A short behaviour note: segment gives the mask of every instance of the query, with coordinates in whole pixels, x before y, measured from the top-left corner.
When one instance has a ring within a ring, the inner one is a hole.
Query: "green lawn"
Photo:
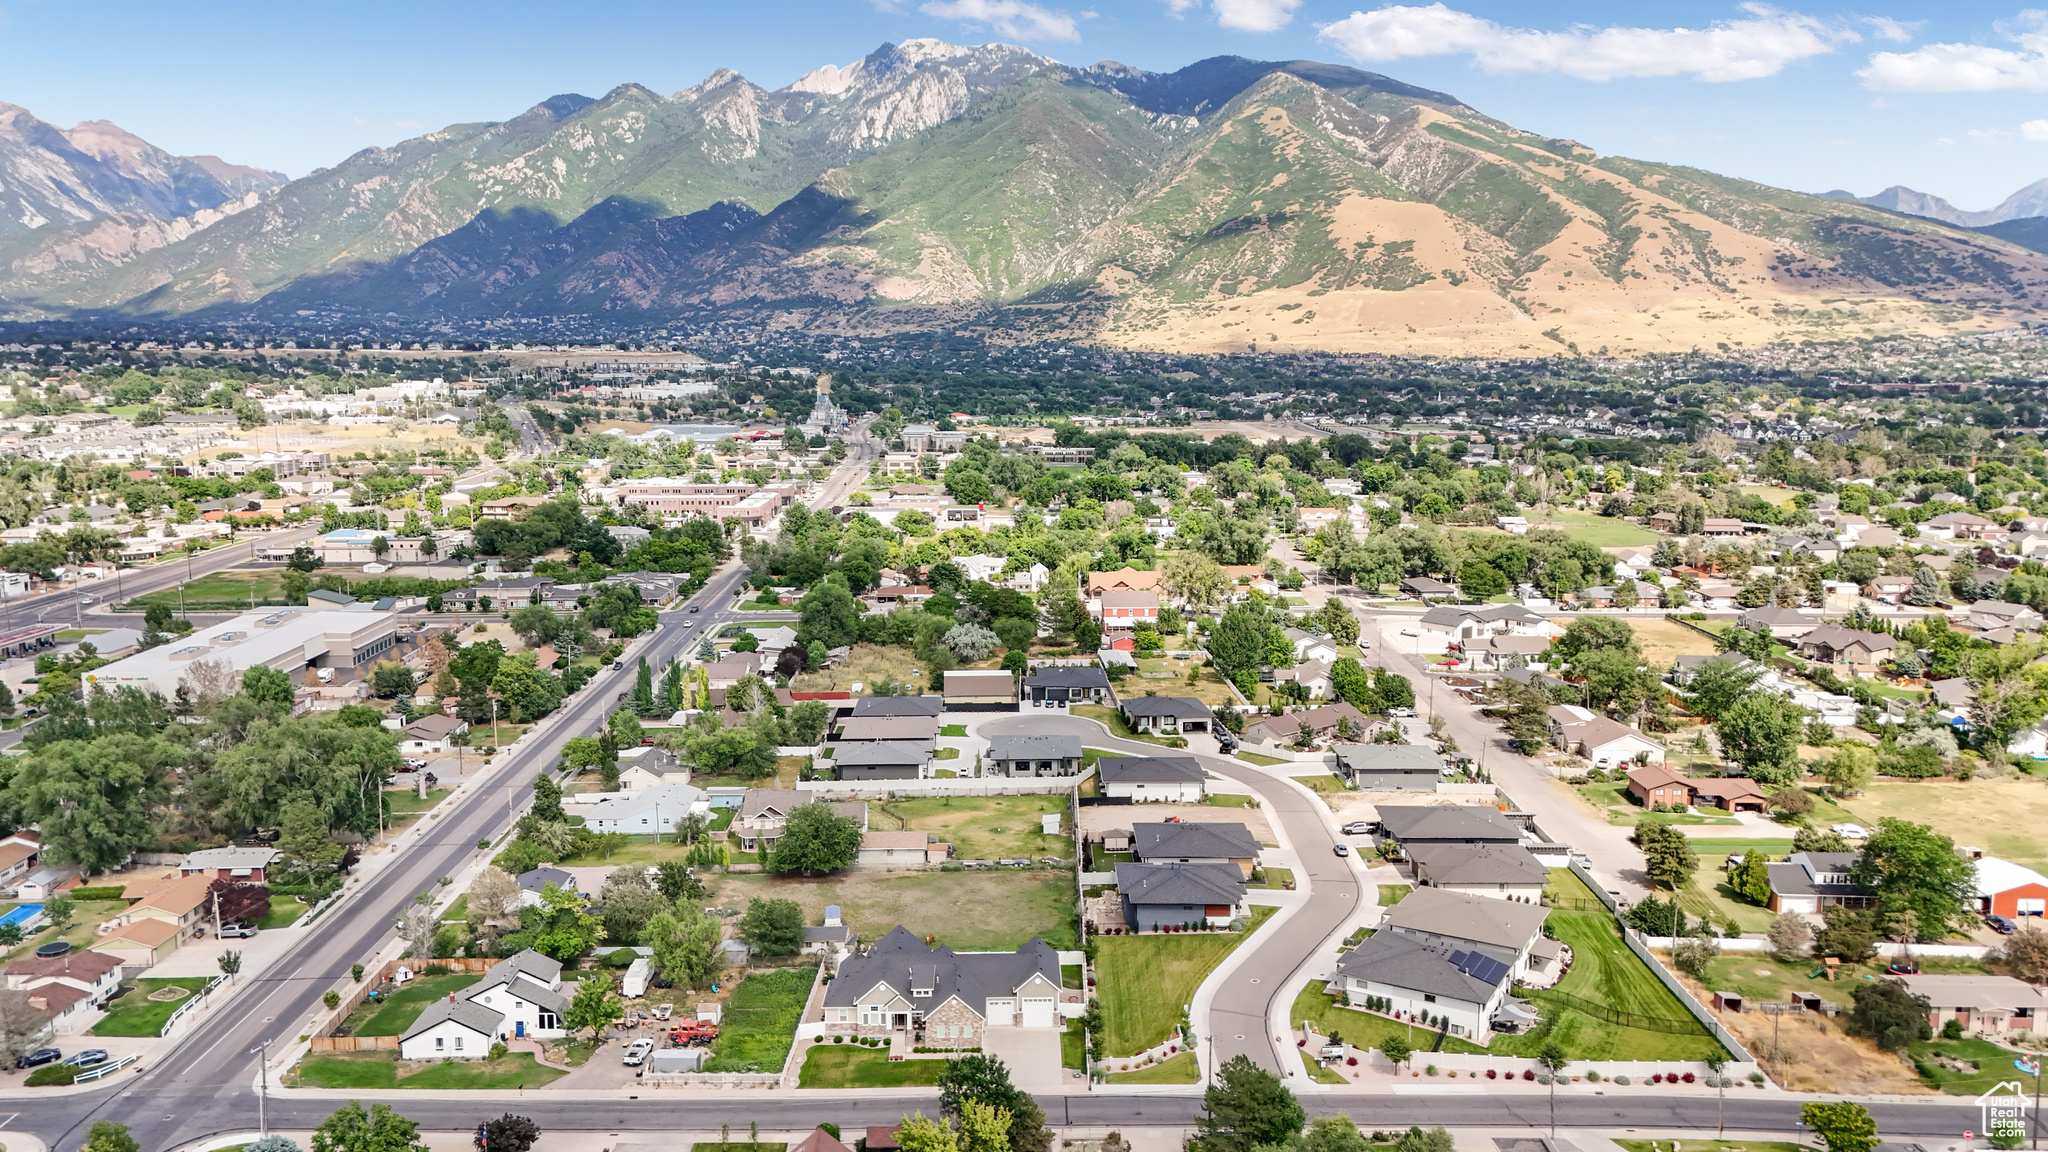
[[[263,917],[255,922],[258,928],[267,930],[289,927],[308,911],[311,906],[299,902],[299,898],[295,896],[276,896],[272,898],[269,912]]]
[[[1532,523],[1531,528],[1554,528],[1562,530],[1569,536],[1597,547],[1623,547],[1654,544],[1662,537],[1654,531],[1622,520],[1598,516],[1592,513],[1559,510],[1553,513],[1549,520],[1539,524]]]
[[[438,1089],[497,1090],[541,1087],[565,1075],[564,1071],[536,1063],[531,1053],[515,1053],[499,1059],[474,1061],[451,1060],[434,1063],[409,1076],[399,1077],[395,1051],[339,1053],[305,1057],[296,1070],[298,1086],[352,1089]]]
[[[1103,705],[1077,705],[1069,707],[1070,714],[1098,721],[1106,726],[1113,735],[1124,739],[1170,747],[1186,747],[1187,743],[1184,737],[1161,737],[1133,732],[1126,723],[1120,711]]]
[[[1578,785],[1576,791],[1592,805],[1603,812],[1610,824],[1631,826],[1643,823],[1657,823],[1695,825],[1740,825],[1736,818],[1686,813],[1654,813],[1630,801],[1625,795],[1627,786],[1625,782]]]
[[[1159,1063],[1138,1071],[1123,1073],[1108,1073],[1105,1078],[1109,1083],[1142,1084],[1193,1084],[1199,1081],[1199,1069],[1195,1055],[1191,1052],[1184,1051]]]
[[[1909,1045],[1908,1054],[1926,1085],[1949,1095],[1977,1096],[2003,1082],[2019,1079],[2027,1088],[2032,1088],[2031,1079],[2018,1072],[2013,1066],[2014,1052],[1983,1040],[1968,1038],[1954,1041],[1937,1039]],[[1976,1072],[1954,1069],[1934,1062],[1937,1055],[1976,1066]]]
[[[944,945],[966,951],[1013,951],[1036,935],[1058,949],[1078,948],[1074,879],[1070,871],[1044,869],[971,872],[888,871],[855,869],[820,878],[775,877],[754,873],[735,873],[710,879],[716,902],[742,909],[753,898],[768,897],[794,899],[805,911],[807,924],[818,924],[827,905],[840,905],[844,921],[866,940],[878,940],[899,924],[918,936],[933,935]]]
[[[1382,907],[1391,906],[1398,903],[1412,891],[1412,886],[1404,884],[1378,885],[1378,905]]]
[[[1077,990],[1083,988],[1084,976],[1084,966],[1078,965],[1063,965],[1061,969],[1062,977],[1062,988]]]
[[[385,791],[386,807],[395,825],[400,817],[417,816],[433,809],[452,792],[452,788],[435,788],[430,790],[424,799],[420,798],[415,789],[391,789]]]
[[[427,1004],[462,990],[480,981],[482,974],[458,973],[420,976],[377,1003],[365,1002],[351,1014],[351,1036],[401,1036]]]
[[[817,970],[812,966],[751,974],[736,987],[726,1004],[720,1035],[714,1043],[712,1059],[706,1063],[705,1071],[782,1071]]]
[[[939,735],[944,737],[963,738],[967,736],[967,730],[965,725],[946,725],[941,728]]]
[[[1062,1067],[1078,1071],[1086,1071],[1086,1061],[1085,1034],[1078,1021],[1070,1023],[1061,1035]]]
[[[1243,794],[1224,794],[1210,793],[1205,798],[1206,803],[1213,807],[1244,808],[1257,806],[1255,799],[1249,795]]]
[[[4,957],[8,960],[16,959],[29,955],[36,947],[61,940],[69,942],[75,950],[89,948],[98,937],[97,926],[128,906],[126,900],[79,900],[70,921],[61,931],[54,926],[46,927],[27,937]]]
[[[862,1088],[936,1086],[947,1064],[944,1059],[912,1059],[890,1062],[887,1049],[873,1049],[849,1045],[820,1044],[810,1047],[800,1074],[798,1088]]]
[[[1327,772],[1314,772],[1306,774],[1290,776],[1293,780],[1308,787],[1321,794],[1345,791],[1347,786],[1336,776]]]
[[[174,986],[186,989],[189,994],[196,994],[205,987],[210,979],[202,976],[167,979],[138,978],[127,992],[112,1002],[110,1012],[90,1030],[91,1035],[115,1037],[154,1037],[160,1034],[165,1023],[173,1012],[190,1001],[191,995],[177,1000],[153,1001],[147,997],[159,988]]]
[[[1433,1031],[1342,1006],[1341,997],[1328,994],[1324,981],[1311,981],[1297,997],[1290,1011],[1291,1025],[1297,1028],[1310,1022],[1320,1035],[1340,1037],[1354,1046],[1376,1048],[1388,1039],[1399,1036],[1413,1047],[1427,1048],[1433,1041]],[[1445,1037],[1442,1051],[1469,1054],[1485,1054],[1488,1050],[1453,1037]]]
[[[1279,758],[1243,751],[1234,752],[1235,758],[1255,765],[1267,766],[1289,762]]]
[[[1295,876],[1292,870],[1285,868],[1270,866],[1260,869],[1266,882],[1262,885],[1248,885],[1252,887],[1262,887],[1268,889],[1284,889],[1295,880]]]
[[[1204,977],[1276,910],[1270,907],[1253,907],[1246,933],[1153,934],[1103,937],[1097,940],[1096,968],[1099,994],[1103,1009],[1105,1053],[1110,1056],[1130,1056],[1163,1041],[1178,1023]]]
[[[1550,895],[1563,899],[1568,907],[1553,908],[1546,922],[1557,937],[1573,949],[1573,967],[1554,991],[1620,1011],[1658,1019],[1689,1021],[1693,1019],[1679,1000],[1622,941],[1611,915],[1605,911],[1579,911],[1569,906],[1574,901],[1597,904],[1597,896],[1567,869],[1551,869]],[[1690,1034],[1672,1034],[1619,1026],[1540,1000],[1535,1001],[1550,1023],[1547,1032],[1562,1042],[1573,1059],[1703,1059],[1724,1054],[1722,1047],[1702,1027]],[[1497,1054],[1530,1055],[1541,1044],[1546,1028],[1519,1035],[1496,1037],[1489,1049]]]

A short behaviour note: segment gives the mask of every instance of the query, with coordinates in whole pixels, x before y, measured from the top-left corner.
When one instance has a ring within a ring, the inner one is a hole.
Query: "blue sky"
[[[461,121],[506,119],[554,92],[599,94],[625,81],[672,93],[726,66],[771,89],[825,63],[847,64],[883,42],[930,35],[958,43],[1015,42],[1070,64],[1110,59],[1162,71],[1217,54],[1347,62],[1450,93],[1520,128],[1576,139],[1602,152],[1675,162],[1812,192],[1843,186],[1864,195],[1899,182],[1975,210],[2048,173],[2048,16],[2016,7],[1694,3],[1355,3],[1338,0],[758,0],[741,3],[354,2],[348,5],[110,0],[0,0],[0,97],[61,126],[103,117],[177,153],[211,153],[300,175],[359,150]]]

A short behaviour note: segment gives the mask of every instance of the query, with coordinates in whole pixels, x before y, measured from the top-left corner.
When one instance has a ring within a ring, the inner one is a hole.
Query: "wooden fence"
[[[325,1022],[315,1029],[310,1050],[314,1052],[347,1052],[398,1047],[398,1037],[338,1037],[331,1035],[373,991],[401,967],[411,968],[418,975],[431,968],[460,973],[484,973],[498,961],[482,958],[453,958],[426,962],[393,960],[374,970],[366,970],[363,980],[343,994],[342,1001]]]

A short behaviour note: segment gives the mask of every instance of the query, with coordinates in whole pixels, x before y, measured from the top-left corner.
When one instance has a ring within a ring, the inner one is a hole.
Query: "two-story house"
[[[1058,1028],[1065,1013],[1058,952],[1035,937],[1014,952],[958,953],[944,946],[929,946],[898,925],[866,952],[843,960],[833,981],[825,986],[824,1025],[826,1033],[872,1037],[900,1036],[918,1046],[954,1049],[980,1049],[992,1028]]]
[[[401,1037],[400,1054],[403,1059],[486,1059],[494,1042],[519,1038],[552,1038],[562,1036],[570,995],[562,989],[561,963],[529,948],[495,964],[479,982],[428,1006]]]

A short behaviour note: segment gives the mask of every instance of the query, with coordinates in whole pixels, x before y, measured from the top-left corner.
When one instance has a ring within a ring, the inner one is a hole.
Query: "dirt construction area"
[[[1098,840],[1102,832],[1111,829],[1129,829],[1135,823],[1158,823],[1177,817],[1184,822],[1242,823],[1262,845],[1276,846],[1277,842],[1263,810],[1256,807],[1237,808],[1174,804],[1091,805],[1079,809],[1079,825],[1090,840]]]
[[[1878,1095],[1927,1095],[1931,1093],[1905,1061],[1845,1032],[1846,1017],[1802,1012],[1777,1015],[1753,1009],[1746,1012],[1716,1012],[1717,1017],[1760,1062],[1766,1074],[1781,1087],[1794,1091],[1819,1092],[1849,1096]],[[1692,979],[1681,975],[1682,982],[1704,1003],[1712,1003],[1711,993]]]
[[[1333,811],[1339,825],[1357,820],[1377,820],[1379,805],[1404,806],[1477,807],[1498,808],[1498,804],[1489,796],[1440,795],[1422,792],[1347,791],[1324,794],[1324,798]]]

